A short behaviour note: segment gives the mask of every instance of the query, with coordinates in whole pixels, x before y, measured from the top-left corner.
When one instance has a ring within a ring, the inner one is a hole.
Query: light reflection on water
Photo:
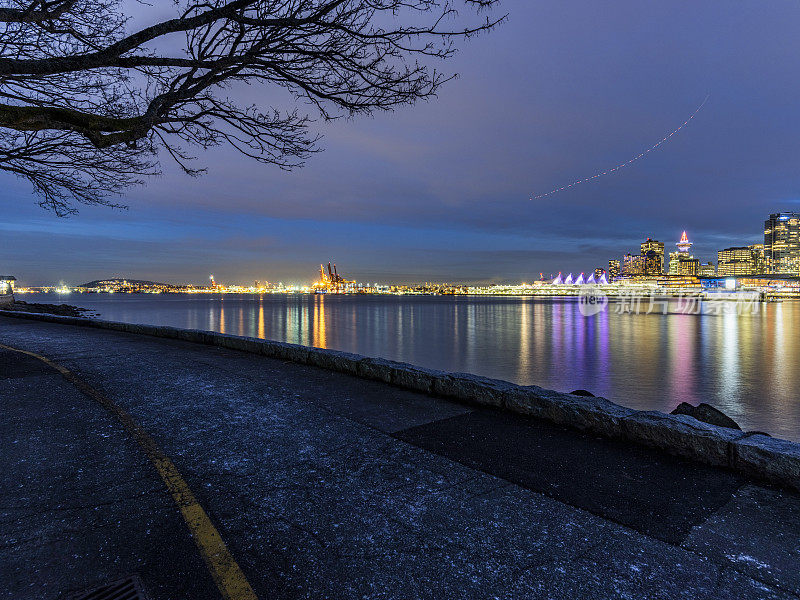
[[[756,314],[618,314],[612,309],[587,318],[581,315],[576,302],[568,300],[544,300],[527,297],[433,297],[284,295],[70,295],[30,295],[22,298],[30,302],[64,302],[92,309],[104,319],[202,329],[342,350],[454,371],[463,371],[566,391],[583,388],[633,408],[669,411],[682,401],[712,403],[738,421],[744,428],[766,431],[778,436],[800,441],[800,349],[794,328],[800,324],[800,302],[761,304]]]

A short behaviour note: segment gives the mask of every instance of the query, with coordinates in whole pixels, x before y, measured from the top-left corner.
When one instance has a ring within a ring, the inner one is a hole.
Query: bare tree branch
[[[190,174],[200,174],[184,145],[206,148],[225,143],[255,160],[289,170],[318,150],[318,137],[308,131],[313,118],[298,111],[239,105],[223,92],[240,83],[280,87],[324,119],[383,111],[431,97],[452,77],[429,66],[430,59],[446,59],[454,54],[454,41],[488,31],[504,19],[484,17],[468,26],[454,27],[459,21],[456,3],[479,11],[492,8],[496,0],[180,0],[174,18],[130,32],[119,0],[0,0],[0,168],[31,181],[43,205],[60,214],[74,213],[76,204],[114,204],[107,198],[157,172],[159,148]],[[176,34],[185,39],[179,51],[174,51]]]

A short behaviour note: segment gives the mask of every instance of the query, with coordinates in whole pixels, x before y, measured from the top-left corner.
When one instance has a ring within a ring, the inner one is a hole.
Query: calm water
[[[563,391],[583,388],[632,408],[670,411],[681,401],[710,403],[736,419],[743,428],[766,431],[776,436],[800,441],[800,343],[795,327],[800,326],[800,301],[758,305],[758,314],[619,314],[613,309],[588,318],[581,315],[576,302],[515,297],[454,297],[223,295],[24,295],[28,302],[62,302],[93,309],[104,319],[202,329],[349,351],[453,371],[464,371],[526,384],[534,384]]]

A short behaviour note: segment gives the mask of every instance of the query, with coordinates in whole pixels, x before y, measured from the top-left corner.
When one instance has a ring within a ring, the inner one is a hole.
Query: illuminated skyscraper
[[[699,264],[699,270],[698,275],[701,277],[716,277],[716,268],[713,262],[707,262],[709,263]]]
[[[734,276],[755,275],[763,273],[763,248],[760,244],[744,247],[733,247],[718,251],[718,275],[722,277]]]
[[[678,275],[678,265],[679,257],[681,253],[677,251],[669,253],[668,274],[671,275]]]
[[[649,238],[641,244],[641,255],[644,260],[644,275],[661,275],[664,271],[664,243]]]
[[[686,231],[684,231],[680,239],[676,244],[678,250],[669,254],[669,264],[668,273],[671,275],[697,275],[699,271],[699,261],[689,254],[689,250],[693,244],[688,239]]]
[[[754,270],[755,274],[763,274],[767,272],[765,259],[764,244],[754,244],[747,247],[752,251],[754,266],[755,266]]]
[[[771,214],[765,222],[764,231],[764,248],[765,266],[769,273],[776,274],[800,275],[800,213],[789,212]]]
[[[630,277],[633,276],[641,276],[645,274],[645,258],[640,255],[625,254],[623,258],[622,275]]]
[[[694,245],[688,239],[686,231],[683,231],[682,235],[680,239],[676,244],[680,253],[688,254],[692,245]]]
[[[700,261],[692,256],[677,252],[677,256],[675,260],[670,259],[670,275],[693,276],[698,276],[700,273]]]
[[[609,260],[608,265],[608,280],[612,281],[619,277],[621,273],[621,266],[619,260]]]
[[[684,231],[680,239],[675,245],[679,248],[674,252],[669,252],[669,268],[668,270],[670,275],[694,275],[697,273],[690,273],[686,271],[692,271],[692,266],[687,263],[694,258],[689,254],[692,244]],[[699,269],[699,261],[698,266]]]

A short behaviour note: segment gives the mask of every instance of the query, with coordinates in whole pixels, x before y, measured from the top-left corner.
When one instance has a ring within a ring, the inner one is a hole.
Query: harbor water
[[[643,311],[618,310],[611,304],[588,317],[576,299],[539,299],[531,297],[459,296],[260,295],[174,294],[28,294],[18,299],[29,302],[66,303],[93,310],[103,319],[208,330],[347,351],[446,370],[466,372],[565,391],[582,388],[634,409],[670,411],[681,402],[712,404],[736,420],[744,429],[765,431],[778,437],[800,441],[800,301],[757,303],[747,310],[681,311],[674,309]]]

